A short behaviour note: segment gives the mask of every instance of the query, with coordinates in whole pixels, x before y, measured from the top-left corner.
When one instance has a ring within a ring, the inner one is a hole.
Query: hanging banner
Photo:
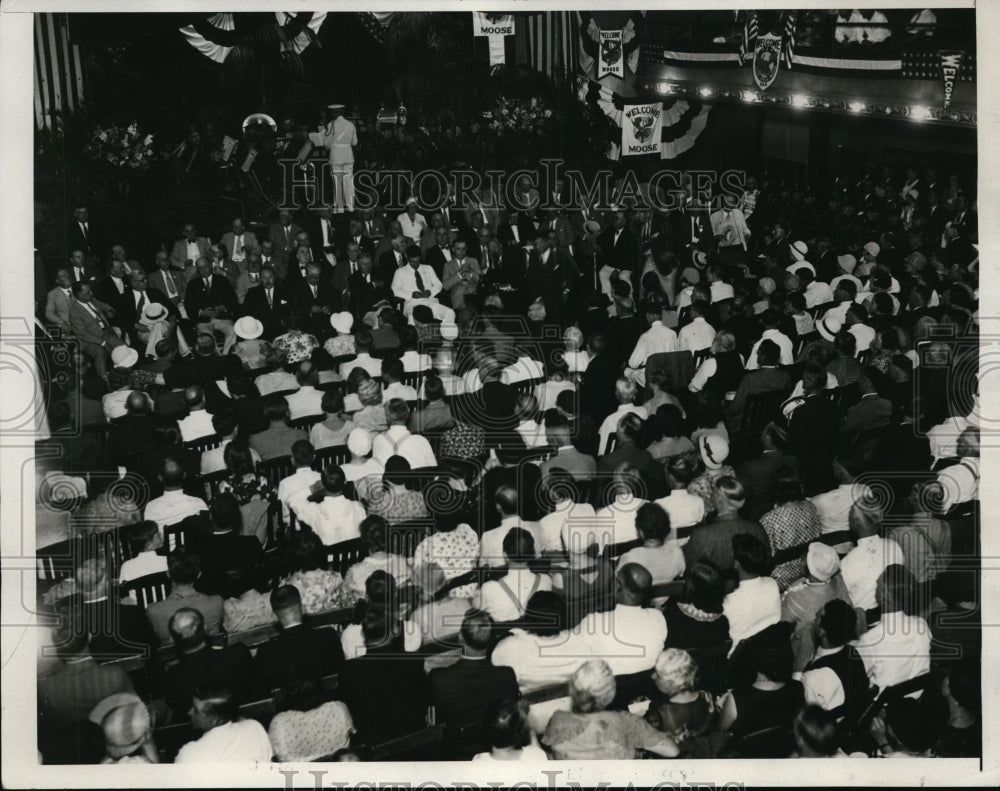
[[[514,15],[494,12],[473,12],[474,35],[478,37],[488,37],[489,42],[490,66],[492,67],[505,64],[505,37],[514,35]]]
[[[940,71],[944,89],[943,108],[946,109],[950,108],[955,82],[962,64],[963,59],[965,52],[960,50],[948,51],[943,50],[939,52],[940,64]]]
[[[766,90],[775,81],[779,68],[782,37],[770,34],[758,36],[754,53],[753,72],[755,82],[760,90]]]
[[[599,50],[597,80],[609,75],[616,76],[620,78],[624,78],[623,35],[623,30],[601,30],[599,34]]]
[[[660,153],[662,138],[662,104],[658,103],[654,104],[645,103],[625,106],[623,112],[621,156],[627,156]]]

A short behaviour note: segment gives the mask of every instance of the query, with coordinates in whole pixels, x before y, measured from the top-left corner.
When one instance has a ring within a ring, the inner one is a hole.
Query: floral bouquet
[[[492,108],[482,112],[484,127],[500,135],[510,132],[531,135],[540,135],[550,131],[554,121],[552,109],[537,98],[519,99],[501,96],[496,99]]]
[[[105,128],[96,127],[85,150],[93,160],[106,163],[117,168],[129,168],[133,170],[146,170],[154,156],[153,142],[154,138],[152,134],[143,134],[135,121],[127,127],[123,129],[116,125]]]

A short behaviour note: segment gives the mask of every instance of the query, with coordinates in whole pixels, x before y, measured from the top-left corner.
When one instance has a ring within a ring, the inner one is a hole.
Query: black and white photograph
[[[0,167],[4,186],[0,216],[0,495],[3,572],[4,786],[362,788],[423,782],[437,788],[522,787],[997,784],[1000,758],[991,735],[997,556],[979,498],[1000,387],[992,382],[996,293],[980,319],[980,252],[997,250],[996,105],[987,107],[980,141],[977,91],[992,103],[999,8],[878,4],[858,8],[619,5],[590,11],[547,3],[330,5],[312,10],[260,1],[214,11],[201,4],[23,3],[0,12]]]

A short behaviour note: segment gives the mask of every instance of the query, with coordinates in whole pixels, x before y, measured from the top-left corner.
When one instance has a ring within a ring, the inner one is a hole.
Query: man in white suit
[[[72,289],[72,279],[67,269],[58,269],[55,278],[56,286],[48,292],[45,311],[45,317],[48,322],[61,328],[64,336],[73,334],[70,324],[70,305],[73,300]]]
[[[330,162],[336,194],[336,213],[343,213],[345,209],[349,212],[354,211],[354,194],[353,179],[354,159],[353,148],[357,143],[357,132],[353,123],[343,117],[344,104],[332,104],[327,108],[331,111],[332,119],[328,124],[323,136],[324,145],[329,149]]]

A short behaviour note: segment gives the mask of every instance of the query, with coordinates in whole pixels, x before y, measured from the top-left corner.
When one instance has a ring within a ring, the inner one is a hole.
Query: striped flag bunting
[[[739,61],[743,65],[748,59],[752,59],[755,47],[755,43],[759,33],[759,25],[757,11],[749,11],[744,22],[743,32],[740,44]]]
[[[70,40],[68,16],[63,13],[35,13],[34,18],[35,45],[34,50],[34,97],[36,128],[53,128],[55,116],[74,112],[81,108],[84,98],[84,80],[83,67],[78,46]]]
[[[555,78],[565,74],[572,75],[578,71],[580,63],[578,22],[575,11],[552,11],[527,14],[522,17],[527,36],[528,48],[528,63],[534,69]]]

